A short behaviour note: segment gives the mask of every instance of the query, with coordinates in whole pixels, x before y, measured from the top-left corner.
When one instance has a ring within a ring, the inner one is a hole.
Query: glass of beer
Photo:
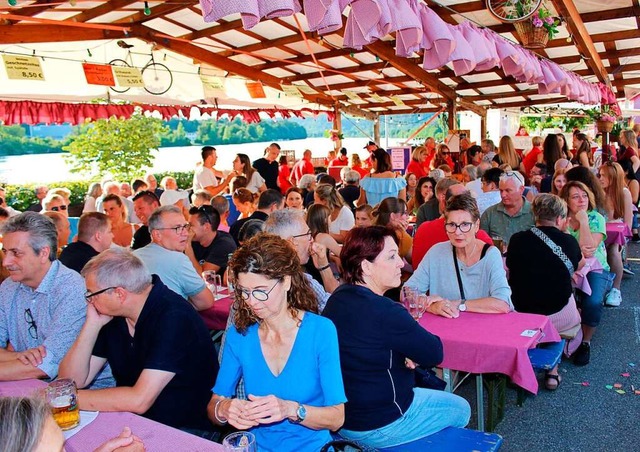
[[[233,452],[256,452],[257,448],[255,436],[250,432],[239,432],[233,433],[225,437],[223,441],[223,446],[226,451]]]
[[[77,389],[73,380],[69,379],[60,379],[50,383],[45,390],[46,399],[51,408],[54,419],[62,430],[68,430],[77,426],[80,421],[79,407],[77,401]]]

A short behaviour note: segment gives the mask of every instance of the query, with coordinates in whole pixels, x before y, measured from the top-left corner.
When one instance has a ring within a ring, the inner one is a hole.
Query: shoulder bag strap
[[[532,227],[531,231],[547,245],[557,257],[561,259],[561,260],[568,270],[571,276],[573,276],[575,270],[573,265],[568,257],[556,243],[552,241],[549,237],[536,227]]]
[[[462,282],[458,263],[456,254],[456,250],[454,246],[452,244],[452,248],[453,258],[458,283],[462,302],[465,302],[466,300]]]

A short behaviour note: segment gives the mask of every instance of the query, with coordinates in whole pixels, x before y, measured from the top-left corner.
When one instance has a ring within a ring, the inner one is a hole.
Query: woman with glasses
[[[397,197],[402,199],[406,199],[406,180],[392,171],[391,159],[388,153],[382,149],[377,149],[371,153],[371,159],[373,167],[372,173],[364,177],[360,182],[360,197],[356,203],[358,205],[368,204],[374,206],[387,197]]]
[[[50,212],[57,212],[67,217],[69,216],[68,211],[68,204],[63,196],[53,193],[48,193],[47,197],[42,200],[43,212],[49,211]]]
[[[228,327],[221,365],[208,409],[209,417],[213,422],[223,425],[229,422],[234,428],[252,431],[261,450],[296,451],[304,444],[305,450],[318,450],[331,439],[330,430],[337,430],[343,423],[345,398],[341,372],[336,329],[331,321],[317,315],[319,303],[301,269],[300,260],[288,241],[271,234],[260,234],[247,242],[233,254],[229,268],[235,282],[235,310],[233,326]],[[243,378],[248,400],[233,398],[239,378]]]
[[[624,174],[622,167],[617,162],[607,162],[599,167],[598,172],[598,177],[606,196],[606,218],[608,223],[620,223],[625,225],[625,232],[626,237],[631,237],[631,229],[633,225],[633,218],[634,214],[631,194],[625,185]],[[624,271],[622,256],[623,245],[618,243],[611,243],[606,246],[607,252],[607,259],[612,271],[616,276],[611,290],[607,296],[605,302],[606,306],[619,306],[621,302],[621,294],[620,290],[622,278]]]
[[[356,441],[372,448],[390,448],[426,437],[450,426],[463,427],[468,423],[470,412],[469,404],[462,398],[447,392],[415,387],[415,366],[433,367],[443,360],[442,341],[419,325],[402,305],[386,297],[385,292],[400,286],[403,262],[399,254],[394,232],[386,227],[373,226],[365,228],[356,228],[350,231],[341,254],[345,283],[333,292],[322,314],[332,320],[338,331],[342,370],[348,402],[345,407],[345,423],[339,434],[348,439]]]
[[[511,302],[511,290],[507,282],[501,252],[495,247],[487,244],[476,237],[480,223],[480,216],[476,202],[471,193],[464,193],[450,198],[445,207],[445,228],[449,241],[433,245],[405,285],[421,293],[430,293],[428,312],[448,318],[457,318],[462,311],[484,313],[506,313],[513,309]]]
[[[247,155],[239,152],[233,162],[233,166],[234,172],[238,175],[244,175],[248,181],[246,188],[253,193],[261,193],[267,189],[265,182],[265,180],[256,169],[252,167],[251,161]]]
[[[590,342],[601,319],[602,313],[602,306],[605,295],[611,286],[613,275],[609,273],[609,268],[604,241],[606,237],[606,222],[604,216],[597,212],[593,193],[584,183],[570,180],[563,188],[560,195],[568,205],[567,232],[577,239],[584,257],[588,258],[595,257],[604,270],[600,272],[591,271],[586,275],[591,289],[591,295],[578,291],[577,303],[581,311],[583,341],[576,351],[573,356],[574,364],[581,366],[588,364],[590,360]],[[568,172],[575,171],[578,167]]]
[[[102,205],[105,213],[109,218],[111,225],[111,230],[113,234],[113,243],[119,246],[127,248],[131,246],[133,236],[136,230],[135,225],[127,222],[127,210],[120,197],[114,194],[109,194],[103,198],[103,202]]]
[[[407,209],[411,215],[416,215],[419,208],[426,202],[433,198],[435,193],[436,180],[427,176],[419,179],[417,185],[415,192],[415,196],[410,199],[407,204]]]
[[[442,165],[448,165],[450,169],[455,167],[454,163],[451,157],[451,152],[448,146],[445,143],[438,145],[436,155],[431,164],[433,169],[438,168]]]

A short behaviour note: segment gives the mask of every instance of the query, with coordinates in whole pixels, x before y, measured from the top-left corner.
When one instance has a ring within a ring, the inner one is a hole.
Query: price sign
[[[117,81],[117,84],[122,87],[144,87],[144,83],[142,77],[141,72],[138,68],[118,66],[113,66],[112,69]]]
[[[43,81],[45,80],[40,61],[37,57],[9,55],[3,55],[3,59],[8,78],[15,80],[36,80]]]
[[[296,85],[297,89],[301,92],[307,94],[317,94],[317,91],[313,88],[307,85]]]
[[[224,80],[219,77],[201,74],[200,78],[203,88],[205,95],[208,98],[215,97],[222,93],[225,93],[225,89]]]
[[[360,100],[360,98],[357,93],[348,90],[344,90],[343,93],[351,100]]]
[[[387,102],[386,101],[386,99],[375,93],[374,93],[369,96],[373,99],[373,100],[379,103]]]
[[[390,96],[390,99],[393,101],[396,106],[405,106],[406,104],[404,103],[402,99],[397,96]]]
[[[115,81],[112,69],[112,66],[103,64],[83,63],[82,65],[86,80],[88,84],[96,85],[109,86],[115,86]]]
[[[302,97],[301,93],[300,92],[297,87],[298,86],[290,85],[281,85],[281,88],[285,95],[291,97]]]
[[[260,82],[247,81],[246,83],[246,87],[251,98],[266,98],[266,96],[262,83]]]

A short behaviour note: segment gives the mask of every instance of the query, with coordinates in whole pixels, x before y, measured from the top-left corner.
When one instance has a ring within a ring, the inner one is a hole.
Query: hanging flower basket
[[[515,23],[514,26],[519,35],[522,40],[522,45],[526,48],[533,49],[544,48],[548,44],[549,38],[549,31],[544,27],[535,27],[533,23],[529,20]]]
[[[599,132],[603,132],[610,133],[613,129],[615,122],[603,120],[598,120],[596,123],[597,128]]]

